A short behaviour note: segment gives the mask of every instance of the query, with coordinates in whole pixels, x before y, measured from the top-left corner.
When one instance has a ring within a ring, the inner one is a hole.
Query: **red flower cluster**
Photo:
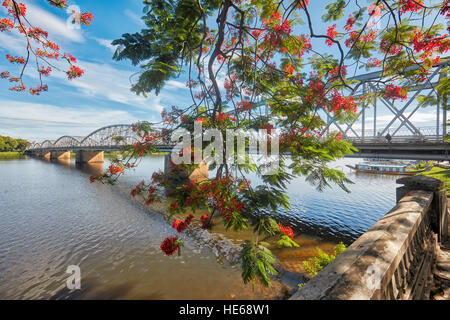
[[[381,65],[381,61],[379,59],[375,58],[369,58],[367,63],[366,66],[366,67],[370,68],[377,67]]]
[[[395,100],[396,99],[401,99],[401,101],[405,100],[407,98],[408,90],[407,88],[402,88],[398,86],[396,86],[392,84],[388,84],[384,89],[383,96],[384,97],[388,99],[390,98]]]
[[[351,31],[353,29],[353,25],[354,25],[356,21],[351,14],[350,14],[345,26],[345,30],[347,31]]]
[[[340,111],[348,111],[354,113],[356,113],[357,109],[357,106],[352,96],[346,97],[342,96],[339,92],[335,91],[332,93],[331,102],[331,111],[335,113],[337,113]]]
[[[38,47],[35,51],[36,56],[45,57],[51,59],[53,59],[58,60],[59,56],[60,55],[56,52],[47,52],[39,48]]]
[[[10,77],[10,73],[8,72],[1,72],[0,74],[0,78],[5,79]]]
[[[9,90],[19,92],[24,92],[26,89],[26,87],[22,85],[16,85],[16,86],[9,88]]]
[[[38,27],[33,27],[35,28],[29,28],[28,32],[28,36],[29,36],[39,41],[41,38],[42,35],[45,38],[49,37],[48,36],[48,32],[45,31]]]
[[[396,55],[402,50],[402,46],[400,45],[394,44],[387,39],[383,39],[380,43],[380,50],[385,53],[389,53],[391,55]]]
[[[237,104],[240,108],[239,107],[238,111],[251,111],[252,109],[253,104],[252,103],[245,100],[241,100],[243,101],[237,102]]]
[[[110,174],[123,174],[124,172],[124,168],[120,166],[114,166],[112,163],[109,167],[109,170]]]
[[[163,252],[167,255],[172,255],[177,252],[178,252],[179,248],[178,241],[178,237],[168,237],[161,243],[160,247]]]
[[[412,12],[416,12],[424,8],[423,5],[423,0],[400,0],[400,13]]]
[[[350,31],[349,39],[348,37],[345,41],[345,46],[348,48],[352,48],[353,45],[360,39],[359,37],[359,33],[356,31],[352,31],[351,33]]]
[[[424,35],[421,31],[415,29],[413,40],[414,50],[417,52],[423,51],[425,54],[422,58],[426,58],[432,56],[433,52],[446,53],[449,49],[450,40],[447,35],[439,37],[433,37],[428,34]]]
[[[289,63],[285,65],[284,70],[287,73],[291,75],[294,73],[294,69],[290,63]]]
[[[74,58],[71,54],[67,53],[64,53],[63,59],[64,58],[69,62],[75,63],[77,62],[76,58]]]
[[[47,47],[55,51],[59,51],[60,50],[58,45],[57,44],[50,41],[46,41],[48,42],[44,43],[44,47]]]
[[[66,0],[48,0],[49,4],[50,4],[56,7],[61,8],[65,8],[67,5]]]
[[[328,27],[327,34],[327,36],[331,38],[331,39],[335,39],[335,38],[337,35],[338,34],[336,30],[335,30],[337,25],[335,24],[332,26]],[[326,42],[328,46],[332,46],[334,43],[330,39],[326,39]]]
[[[21,57],[13,57],[9,55],[6,55],[6,58],[12,63],[25,64],[25,59]]]
[[[84,70],[76,66],[72,65],[68,71],[65,73],[68,75],[68,79],[71,80],[75,78],[81,77],[84,73]]]
[[[289,20],[285,20],[281,23],[281,14],[278,12],[274,12],[271,17],[263,19],[263,26],[267,31],[264,37],[264,41],[268,47],[277,48],[275,47],[280,47],[282,42],[284,38],[290,35],[292,31]]]
[[[283,226],[279,221],[278,226],[278,228],[280,232],[288,236],[292,239],[294,238],[294,236],[292,228],[288,226]]]
[[[209,219],[209,215],[207,214],[203,215],[200,218],[200,219],[202,223],[202,229],[206,229],[207,228],[207,224]]]
[[[8,11],[8,13],[17,18],[16,9],[13,2],[10,0],[4,0],[2,4],[2,6],[6,8]],[[26,6],[22,3],[18,3],[17,6],[18,12],[20,16],[25,16],[26,12]]]
[[[132,197],[135,197],[136,194],[141,191],[143,186],[144,186],[145,182],[143,179],[134,189],[132,189],[130,193]]]
[[[193,215],[191,214],[184,220],[186,221],[182,221],[178,219],[174,219],[172,227],[176,229],[179,232],[181,232],[185,230],[186,228],[191,222],[193,218]]]
[[[237,119],[234,117],[229,115],[229,114],[221,112],[216,115],[216,119],[219,123],[223,123],[229,120],[235,121]]]
[[[93,21],[93,14],[89,12],[82,12],[80,16],[80,19],[81,23],[87,26],[91,24],[89,23]]]
[[[8,18],[4,18],[0,19],[0,32],[2,32],[6,30],[8,31],[14,27],[14,24],[12,20]]]
[[[262,30],[253,30],[251,33],[254,38],[257,39],[259,38],[264,31]]]
[[[44,68],[43,66],[37,71],[41,74],[48,77],[49,76],[51,71],[52,71],[52,68],[50,67]]]

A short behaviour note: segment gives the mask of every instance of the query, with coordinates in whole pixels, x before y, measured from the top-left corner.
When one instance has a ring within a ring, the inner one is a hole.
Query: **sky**
[[[134,67],[127,61],[113,61],[112,56],[115,49],[110,42],[123,34],[137,32],[144,26],[141,18],[143,5],[141,0],[132,0],[122,1],[114,0],[104,1],[80,0],[67,2],[79,6],[82,11],[93,12],[94,20],[90,26],[82,26],[79,30],[68,27],[67,20],[70,16],[65,11],[53,7],[43,0],[22,0],[27,6],[27,16],[32,24],[41,27],[49,32],[49,39],[59,44],[62,52],[69,52],[78,59],[78,65],[85,70],[85,75],[79,79],[69,81],[64,73],[55,71],[46,80],[50,91],[34,97],[27,92],[18,94],[7,89],[12,85],[6,80],[0,80],[0,134],[35,141],[57,138],[64,135],[84,136],[101,127],[114,124],[130,124],[139,120],[160,121],[160,113],[163,108],[182,103],[191,104],[184,78],[170,80],[158,96],[151,94],[146,98],[136,95],[130,91],[130,77],[138,71],[138,67]],[[15,69],[5,58],[5,54],[24,55],[26,43],[24,39],[11,33],[0,32],[0,71],[9,71],[14,74]],[[411,118],[418,127],[434,125],[435,109],[420,110]],[[390,111],[379,109],[377,118],[378,126],[387,123],[393,116]],[[25,85],[34,86],[38,84],[35,72],[30,69],[25,78]],[[325,0],[316,0],[317,8],[311,7],[313,17],[320,20],[319,3],[322,8]],[[326,25],[318,23],[319,32],[326,32]],[[374,118],[369,114],[366,117],[369,128]],[[331,50],[323,44],[318,45],[324,50]],[[0,17],[6,15],[3,7],[0,11]],[[358,123],[354,126],[359,129],[362,125]]]

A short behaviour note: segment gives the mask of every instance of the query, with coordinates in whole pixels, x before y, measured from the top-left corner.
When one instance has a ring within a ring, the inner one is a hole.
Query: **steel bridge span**
[[[347,157],[375,157],[424,160],[438,160],[449,161],[449,143],[445,141],[448,121],[447,113],[448,105],[447,97],[438,97],[436,87],[447,79],[447,68],[450,64],[450,58],[446,57],[438,64],[431,69],[429,78],[423,83],[410,83],[404,84],[408,89],[408,96],[404,101],[390,100],[383,96],[378,86],[379,82],[387,78],[379,71],[360,75],[347,79],[358,83],[356,92],[351,93],[355,96],[366,95],[372,98],[358,107],[358,117],[353,123],[341,124],[332,114],[321,111],[326,124],[322,132],[323,137],[333,131],[341,132],[344,138],[354,144],[358,152]],[[33,154],[43,154],[47,157],[53,152],[56,158],[62,157],[59,153],[71,150],[80,154],[98,152],[109,150],[119,150],[127,145],[131,145],[139,139],[128,124],[120,124],[103,127],[84,137],[63,136],[55,141],[47,140],[40,143],[33,143],[27,151]],[[432,106],[424,107],[416,101],[418,97],[434,99],[436,103]],[[172,151],[173,146],[162,143],[158,146],[161,151]],[[417,126],[424,122],[436,124],[428,127]]]
[[[434,134],[436,128],[430,127],[423,128],[416,128],[421,131],[421,135],[411,133],[408,129],[397,130],[397,134],[388,142],[386,137],[381,136],[364,138],[353,136],[345,136],[345,139],[352,142],[359,151],[352,155],[345,155],[348,157],[377,157],[399,159],[432,160],[450,161],[450,143],[444,141],[444,136]],[[77,161],[82,162],[103,162],[103,151],[117,151],[122,149],[126,146],[132,145],[138,141],[138,137],[132,129],[131,125],[125,124],[113,125],[100,128],[83,138],[70,136],[63,136],[56,140],[46,140],[41,143],[32,143],[27,150],[27,153],[48,158],[61,159],[65,159],[70,158],[70,151],[77,152]],[[157,148],[162,152],[169,152],[173,149],[173,145],[161,142]]]

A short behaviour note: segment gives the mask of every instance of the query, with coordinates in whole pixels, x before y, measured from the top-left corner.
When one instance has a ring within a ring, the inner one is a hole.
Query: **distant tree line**
[[[31,143],[24,139],[15,139],[11,137],[7,136],[0,136],[0,152],[4,152],[17,151],[22,152],[26,150],[26,149],[30,144]]]

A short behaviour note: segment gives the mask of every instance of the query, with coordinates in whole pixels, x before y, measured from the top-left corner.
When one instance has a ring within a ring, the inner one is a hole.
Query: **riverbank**
[[[448,194],[450,193],[450,169],[443,168],[441,167],[435,166],[430,170],[419,174],[439,179],[445,182],[445,187],[447,191],[447,195]]]
[[[23,152],[0,152],[0,160],[18,159],[23,159],[26,157]]]

